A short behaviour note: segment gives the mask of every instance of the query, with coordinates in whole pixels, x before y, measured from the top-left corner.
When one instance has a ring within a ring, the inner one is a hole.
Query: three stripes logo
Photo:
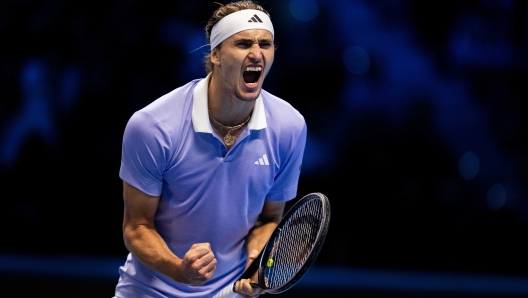
[[[258,159],[258,160],[254,162],[254,164],[259,165],[265,165],[269,166],[269,162],[266,154],[263,155],[263,156]]]
[[[263,23],[263,21],[255,14],[252,18],[247,21],[249,22],[253,22],[257,23],[255,22]]]

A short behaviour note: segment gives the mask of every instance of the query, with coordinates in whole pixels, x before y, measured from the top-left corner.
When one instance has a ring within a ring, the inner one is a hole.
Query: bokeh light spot
[[[314,0],[292,0],[289,5],[289,9],[292,16],[301,21],[307,22],[312,20],[319,15],[319,8],[317,4]]]
[[[507,194],[505,189],[502,184],[498,183],[494,185],[488,190],[487,197],[487,202],[488,206],[491,210],[495,211],[503,207],[506,201]]]
[[[346,68],[351,72],[355,74],[365,74],[369,70],[370,66],[370,56],[367,51],[360,47],[354,46],[348,48],[344,51],[343,58],[344,63]]]
[[[474,178],[478,173],[480,169],[480,163],[479,159],[476,154],[470,151],[469,151],[462,155],[462,156],[459,161],[459,171],[461,176],[466,180],[470,180]]]

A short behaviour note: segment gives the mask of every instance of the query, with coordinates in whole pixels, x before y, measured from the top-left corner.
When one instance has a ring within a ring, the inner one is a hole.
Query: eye
[[[237,47],[242,49],[246,49],[251,47],[253,43],[248,41],[239,41],[241,42],[237,42],[236,45]]]
[[[268,49],[272,46],[271,42],[260,42],[259,44],[260,48],[264,49]]]

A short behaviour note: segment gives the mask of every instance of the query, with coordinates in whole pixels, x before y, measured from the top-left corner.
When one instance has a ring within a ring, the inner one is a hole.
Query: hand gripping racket
[[[310,193],[299,200],[290,208],[281,220],[262,250],[259,255],[246,270],[239,280],[249,278],[258,270],[258,283],[252,285],[260,288],[271,294],[279,294],[293,287],[302,277],[313,263],[320,251],[326,237],[329,228],[330,214],[330,204],[328,198],[320,193]],[[234,284],[227,286],[212,298],[230,298],[235,297]]]

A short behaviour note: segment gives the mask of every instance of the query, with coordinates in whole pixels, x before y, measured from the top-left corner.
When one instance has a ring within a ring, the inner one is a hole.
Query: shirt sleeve
[[[281,168],[275,177],[274,184],[272,188],[266,197],[266,200],[273,201],[289,201],[297,196],[298,183],[301,170],[307,135],[307,127],[303,117],[299,115],[300,119],[291,128],[287,133],[281,133]]]
[[[119,178],[147,194],[157,196],[161,194],[163,179],[163,175],[170,146],[170,139],[168,134],[159,122],[146,111],[138,111],[132,115],[127,124],[123,136],[121,164],[119,174]]]

